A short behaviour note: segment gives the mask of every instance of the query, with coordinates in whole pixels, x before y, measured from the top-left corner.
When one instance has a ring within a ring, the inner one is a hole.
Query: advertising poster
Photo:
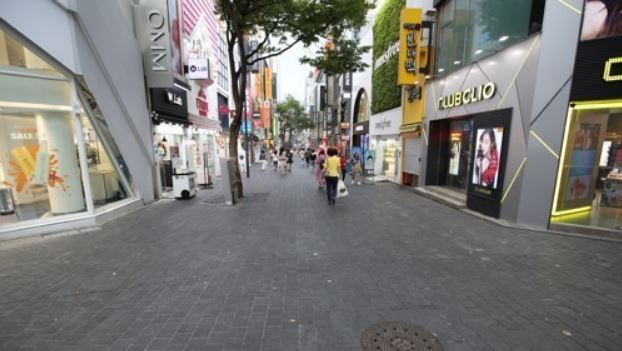
[[[585,7],[581,35],[581,41],[611,37],[622,36],[622,0],[587,0]]]
[[[475,190],[480,193],[486,195],[491,195],[491,190],[496,190],[499,176],[500,163],[501,147],[503,143],[504,128],[499,127],[495,128],[483,128],[477,129],[475,149],[474,151],[474,163],[472,179],[472,184],[475,185]]]
[[[168,0],[168,10],[170,30],[171,39],[172,65],[174,73],[180,76],[183,76],[183,67],[181,55],[181,26],[179,21],[178,10],[178,0]]]
[[[462,144],[461,140],[450,140],[450,144],[449,153],[450,151],[449,160],[449,168],[448,170],[449,174],[457,176],[460,171],[460,158],[461,154]]]
[[[575,131],[574,146],[572,152],[568,179],[565,192],[565,200],[571,200],[584,199],[588,197],[594,169],[600,130],[600,124],[579,123]]]

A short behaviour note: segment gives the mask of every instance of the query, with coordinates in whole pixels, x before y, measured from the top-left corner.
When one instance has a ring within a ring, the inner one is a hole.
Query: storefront
[[[154,141],[159,169],[161,187],[165,192],[172,189],[173,183],[173,174],[193,169],[194,163],[194,149],[193,130],[189,126],[187,98],[186,90],[175,86],[170,88],[154,88],[150,90],[152,113],[154,121]]]
[[[116,110],[106,97],[110,92],[100,86],[91,91],[89,83],[98,81],[97,74],[92,71],[82,71],[83,75],[76,74],[57,62],[53,56],[28,42],[23,34],[3,26],[4,22],[0,22],[0,239],[7,239],[38,233],[63,230],[102,223],[113,216],[130,211],[142,203],[130,166],[124,155],[137,156],[131,152],[122,152],[113,135],[124,122],[111,119],[107,112]],[[78,60],[82,59],[86,70],[93,67],[83,56],[75,56]],[[51,38],[39,38],[46,46]],[[141,99],[142,91],[131,97]],[[148,178],[139,185],[151,184]],[[146,198],[152,198],[153,194],[146,193]],[[13,23],[18,27],[22,24],[18,21]],[[10,13],[5,20],[13,19]],[[51,16],[50,25],[56,20]],[[145,170],[150,173],[148,163]],[[145,108],[143,117],[148,116]],[[99,105],[100,98],[105,104]]]
[[[622,32],[614,33],[609,37],[592,37],[584,27],[583,40],[579,43],[569,106],[552,209],[551,226],[574,226],[617,231],[622,230]]]
[[[375,180],[386,180],[400,184],[402,152],[402,142],[399,128],[402,121],[401,109],[395,109],[372,116],[370,120],[370,150],[369,154],[374,157],[374,175]]]
[[[488,57],[469,67],[457,69],[441,79],[428,82],[425,108],[427,120],[423,128],[427,143],[422,159],[423,186],[440,197],[447,198],[470,209],[495,218],[503,218],[502,207],[503,198],[510,186],[510,181],[513,174],[507,175],[509,169],[515,170],[519,168],[525,148],[524,126],[530,115],[521,111],[521,101],[503,96],[509,92],[508,85],[512,84],[511,75],[519,71],[519,78],[527,81],[535,75],[537,71],[525,69],[524,64],[538,41],[538,37],[533,37],[495,55]],[[534,97],[527,86],[521,86],[522,104]]]

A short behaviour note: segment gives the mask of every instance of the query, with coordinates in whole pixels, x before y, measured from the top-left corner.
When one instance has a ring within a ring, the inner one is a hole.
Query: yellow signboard
[[[270,67],[266,67],[265,70],[265,76],[264,80],[265,88],[265,99],[267,100],[271,100],[272,98],[272,70]]]
[[[422,17],[422,13],[421,9],[409,8],[405,8],[401,10],[400,21],[400,38],[399,61],[399,65],[397,83],[399,85],[413,85],[418,79],[419,66],[418,53],[421,43]]]

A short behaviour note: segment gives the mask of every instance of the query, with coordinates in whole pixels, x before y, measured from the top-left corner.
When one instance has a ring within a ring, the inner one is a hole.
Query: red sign
[[[200,98],[196,98],[196,105],[199,115],[202,116],[207,117],[208,110],[209,110],[208,106],[208,102]]]
[[[219,106],[219,113],[222,114],[229,114],[229,107],[227,105],[223,104]]]

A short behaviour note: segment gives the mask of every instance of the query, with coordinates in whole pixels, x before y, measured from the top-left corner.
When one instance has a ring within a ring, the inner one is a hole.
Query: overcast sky
[[[310,48],[309,49],[305,49],[302,44],[298,44],[278,57],[277,64],[277,90],[278,100],[283,101],[287,95],[291,95],[302,103],[304,104],[305,96],[305,80],[308,75],[311,68],[309,65],[304,65],[299,62],[299,58],[306,55],[312,56],[315,50]]]

